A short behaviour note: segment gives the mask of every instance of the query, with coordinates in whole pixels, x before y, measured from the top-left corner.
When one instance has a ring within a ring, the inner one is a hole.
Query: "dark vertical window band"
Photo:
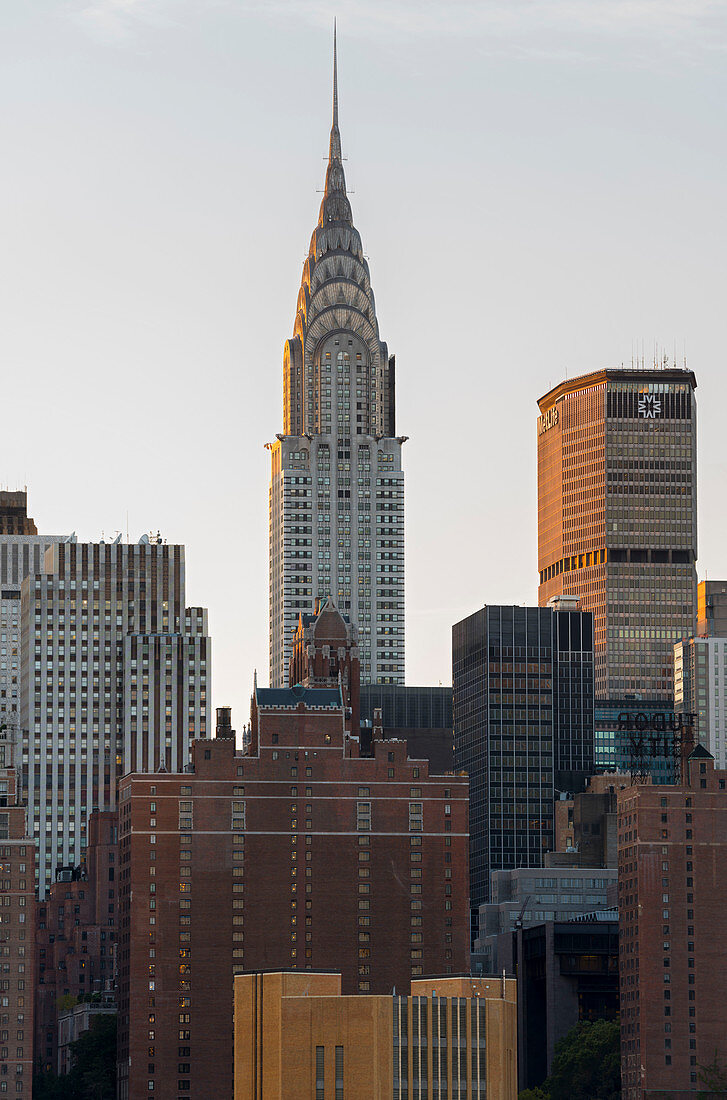
[[[646,395],[656,398],[660,406],[655,418],[662,419],[691,420],[692,414],[692,396],[689,391],[659,392],[652,389],[639,389],[636,383],[633,389],[624,390],[610,389],[607,392],[607,414],[608,418],[625,419],[643,418],[643,413],[639,408],[639,401]]]
[[[316,1078],[315,1092],[316,1100],[325,1100],[325,1058],[324,1060],[325,1048],[322,1046],[316,1046],[316,1064],[315,1068]]]

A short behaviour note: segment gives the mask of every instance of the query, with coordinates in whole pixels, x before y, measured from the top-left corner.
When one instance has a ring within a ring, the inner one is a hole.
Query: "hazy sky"
[[[98,537],[154,530],[187,546],[188,602],[209,606],[214,649],[214,705],[232,704],[237,728],[247,719],[253,668],[267,680],[267,442],[282,428],[282,348],[292,329],[301,269],[318,211],[330,121],[331,25],[338,16],[341,130],[354,214],[370,263],[382,337],[397,356],[397,430],[407,435],[407,678],[409,683],[451,682],[450,625],[485,602],[536,602],[536,398],[564,376],[630,361],[636,347],[652,363],[655,345],[697,372],[699,421],[700,577],[727,575],[725,408],[727,6],[723,0],[418,0],[294,0],[7,0],[0,8],[1,401],[0,484],[29,487],[30,511],[41,530]]]

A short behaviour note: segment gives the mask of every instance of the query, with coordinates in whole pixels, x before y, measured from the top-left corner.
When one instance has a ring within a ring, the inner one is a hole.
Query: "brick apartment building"
[[[341,972],[343,992],[389,994],[425,974],[456,974],[468,969],[467,779],[451,775],[430,776],[428,762],[407,759],[405,742],[374,740],[370,757],[361,757],[354,711],[358,672],[354,630],[329,603],[312,619],[301,620],[291,665],[292,687],[254,690],[249,753],[242,755],[228,736],[193,743],[191,765],[183,774],[128,775],[120,783],[119,1079],[121,1100],[135,1100],[152,1092],[165,1100],[187,1095],[230,1095],[232,1078],[233,973],[257,968],[334,969]]]
[[[724,945],[727,933],[727,772],[716,770],[712,756],[699,744],[681,764],[683,782],[672,786],[636,785],[619,792],[619,846],[620,982],[623,1100],[646,1100],[647,1096],[686,1100],[704,1087],[699,1070],[718,1059],[727,1070],[727,1035],[724,1024]]]
[[[96,811],[89,817],[89,841],[86,864],[79,867],[60,868],[46,898],[36,903],[37,921],[35,948],[37,982],[35,992],[35,1060],[45,1068],[55,1070],[58,1060],[58,1015],[65,997],[76,997],[112,990],[115,977],[115,962],[117,909],[118,819],[115,811]]]
[[[26,810],[22,802],[14,756],[15,745],[3,723],[0,727],[0,953],[2,960],[0,979],[0,1093],[7,1093],[19,1100],[31,1100],[33,1048],[33,1003],[34,965],[33,952],[35,877],[35,845],[27,833]]]
[[[0,535],[37,535],[37,528],[32,518],[27,515],[27,490],[16,491],[0,490]]]

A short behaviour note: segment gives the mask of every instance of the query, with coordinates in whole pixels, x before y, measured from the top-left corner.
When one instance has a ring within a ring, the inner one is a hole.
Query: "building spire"
[[[333,126],[338,127],[338,99],[337,76],[337,32],[336,19],[334,16],[334,58],[333,81]]]
[[[337,33],[336,23],[334,19],[333,80],[333,107],[328,160],[324,193],[319,219],[319,226],[332,222],[339,222],[352,225],[352,218],[350,204],[346,196],[346,188],[342,157],[338,115]]]
[[[329,151],[329,165],[335,161],[341,162],[341,146],[338,116],[338,91],[337,68],[337,34],[336,21],[334,17],[334,39],[333,62],[333,105],[332,124]]]

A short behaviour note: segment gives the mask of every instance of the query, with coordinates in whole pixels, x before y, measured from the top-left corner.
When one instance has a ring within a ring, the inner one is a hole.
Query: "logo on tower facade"
[[[661,398],[653,394],[644,393],[639,395],[638,406],[638,413],[641,418],[655,418],[661,414],[662,405]]]
[[[547,412],[540,416],[538,432],[540,436],[553,426],[557,424],[559,420],[559,411],[557,406],[552,406]]]

